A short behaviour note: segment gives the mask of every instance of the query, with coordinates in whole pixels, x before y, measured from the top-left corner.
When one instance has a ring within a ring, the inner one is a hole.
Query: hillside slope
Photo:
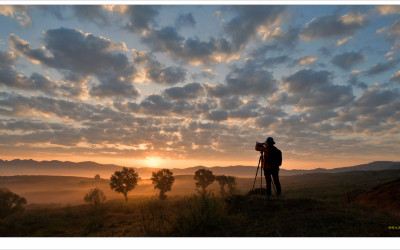
[[[355,198],[354,203],[359,204],[365,206],[375,207],[377,209],[397,214],[400,214],[400,179],[396,179],[398,180],[393,181],[383,184],[361,194]]]

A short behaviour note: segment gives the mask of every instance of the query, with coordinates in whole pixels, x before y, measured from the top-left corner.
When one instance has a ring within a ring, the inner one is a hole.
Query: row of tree
[[[236,190],[236,181],[235,177],[222,175],[216,177],[210,170],[200,169],[195,172],[194,178],[196,181],[195,185],[197,191],[202,195],[208,194],[207,187],[216,181],[220,184],[220,192],[222,196],[229,194],[233,194]],[[138,185],[139,176],[137,172],[132,168],[123,167],[121,171],[115,171],[110,180],[110,185],[111,189],[124,195],[125,201],[128,201],[128,193],[134,189]],[[173,172],[167,169],[163,169],[152,173],[151,179],[155,189],[159,189],[159,199],[163,200],[166,199],[166,192],[171,191],[173,185],[175,181],[175,177],[173,176]],[[106,198],[103,192],[100,189],[96,188],[91,190],[83,199],[90,204],[97,205],[103,203]],[[96,174],[95,178],[96,182],[100,180],[100,176]],[[225,186],[228,186],[228,191],[225,191]]]

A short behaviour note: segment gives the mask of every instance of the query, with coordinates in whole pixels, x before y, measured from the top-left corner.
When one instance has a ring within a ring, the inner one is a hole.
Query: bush
[[[84,201],[91,205],[96,207],[103,204],[105,202],[106,198],[103,191],[97,188],[93,188],[95,189],[91,189],[86,195],[85,194]]]
[[[229,214],[224,202],[220,199],[215,198],[213,194],[207,194],[205,195],[194,195],[190,197],[185,197],[183,201],[178,202],[175,212],[176,214],[172,219],[172,227],[175,234],[181,237],[198,236],[229,236],[229,232],[233,229],[237,228],[236,222],[238,221],[238,217]]]
[[[25,198],[13,193],[9,189],[5,188],[0,188],[0,217],[5,217],[13,213],[24,210],[24,206],[27,202]]]

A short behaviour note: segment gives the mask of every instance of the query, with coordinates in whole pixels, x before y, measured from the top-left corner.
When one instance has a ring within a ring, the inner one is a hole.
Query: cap
[[[274,139],[272,137],[268,137],[266,140],[267,143],[270,144],[275,144]]]

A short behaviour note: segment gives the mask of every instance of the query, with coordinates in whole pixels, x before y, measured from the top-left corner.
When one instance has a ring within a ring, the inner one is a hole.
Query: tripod
[[[264,159],[263,155],[263,151],[260,151],[260,155],[256,172],[255,178],[253,184],[252,191],[254,190],[255,184],[256,182],[259,169],[260,169],[261,176],[260,189],[260,195],[262,195],[262,178],[263,168],[262,170],[263,163],[263,159]],[[277,196],[277,193],[274,181],[273,182],[273,178],[271,178],[273,188],[276,196]],[[260,168],[261,165],[261,170]]]

